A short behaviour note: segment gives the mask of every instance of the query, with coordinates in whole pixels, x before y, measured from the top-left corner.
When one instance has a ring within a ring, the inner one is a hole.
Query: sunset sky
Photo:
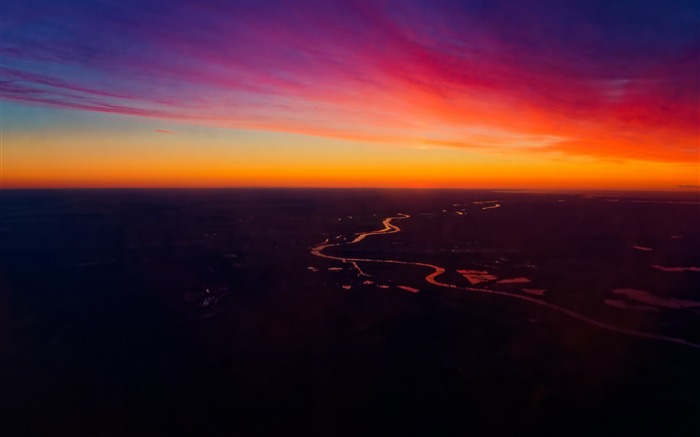
[[[1,57],[2,187],[6,188],[47,187],[226,187],[230,186],[405,187],[697,190],[700,183],[700,1],[467,1],[445,0],[347,1],[49,1],[3,0],[0,17]]]

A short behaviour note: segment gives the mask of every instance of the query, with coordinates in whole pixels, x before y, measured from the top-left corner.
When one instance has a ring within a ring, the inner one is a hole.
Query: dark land
[[[522,295],[524,287],[547,291],[539,299],[620,328],[700,342],[700,278],[699,270],[665,271],[655,267],[700,267],[700,205],[696,194],[635,193],[561,194],[444,190],[3,190],[0,202],[0,432],[4,436],[246,435],[696,435],[700,426],[700,348],[606,330],[535,304],[505,297],[437,287],[424,282],[429,269],[396,264],[360,263],[370,278],[359,276],[351,264],[313,256],[310,249],[327,238],[337,242],[353,240],[355,233],[381,229],[383,219],[404,212],[412,217],[396,222],[402,232],[371,236],[357,244],[328,248],[326,253],[340,256],[425,262],[448,269],[442,280],[461,286],[471,285],[456,269],[486,270],[500,279],[526,277],[531,283],[481,283],[483,287]],[[646,291],[657,300],[650,304],[612,290]],[[484,209],[481,201],[498,200],[499,208]],[[419,294],[402,290],[399,284],[419,289]]]

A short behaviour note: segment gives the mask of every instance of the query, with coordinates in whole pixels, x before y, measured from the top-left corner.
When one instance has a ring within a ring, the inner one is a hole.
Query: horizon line
[[[493,187],[488,188],[470,187],[423,187],[415,186],[411,187],[391,186],[382,187],[378,186],[276,186],[254,185],[244,186],[239,186],[43,186],[34,186],[0,187],[0,191],[52,191],[125,190],[244,190],[248,189],[265,190],[333,190],[337,191],[354,190],[388,190],[421,191],[466,191],[511,192],[528,192],[559,193],[563,194],[585,192],[612,193],[671,193],[700,194],[700,187],[675,187],[666,189],[652,188],[603,188],[597,187],[563,188],[559,189],[553,188],[521,188],[503,187],[499,188]]]

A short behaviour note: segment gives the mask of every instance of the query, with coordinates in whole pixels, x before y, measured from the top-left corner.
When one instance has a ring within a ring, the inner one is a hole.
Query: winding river
[[[399,215],[384,219],[382,223],[384,227],[381,229],[357,234],[356,238],[349,242],[330,243],[328,239],[321,243],[311,248],[311,253],[318,257],[350,263],[362,276],[371,277],[359,267],[359,263],[385,263],[415,266],[432,270],[425,277],[426,282],[439,287],[460,290],[468,292],[490,294],[523,301],[538,305],[596,327],[618,333],[636,337],[672,343],[700,350],[700,344],[692,342],[679,338],[646,332],[623,328],[608,323],[593,319],[569,309],[530,296],[475,287],[465,287],[443,282],[436,279],[447,271],[442,267],[427,263],[385,259],[355,258],[349,258],[332,255],[325,253],[326,249],[359,243],[369,236],[382,235],[401,232],[401,228],[393,222],[410,218],[409,214],[397,214]]]

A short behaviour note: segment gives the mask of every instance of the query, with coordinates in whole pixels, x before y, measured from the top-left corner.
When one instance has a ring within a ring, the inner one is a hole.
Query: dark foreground
[[[0,210],[0,434],[92,436],[151,435],[696,435],[700,426],[700,348],[700,289],[700,208],[697,197],[642,194],[588,198],[584,196],[464,191],[234,190],[3,191]],[[595,326],[540,305],[512,298],[437,287],[423,280],[430,271],[404,264],[360,263],[364,277],[351,264],[312,255],[311,248],[327,239],[340,244],[323,252],[343,257],[432,263],[447,269],[441,280],[463,287],[473,286],[457,269],[484,272],[497,278],[478,283],[478,287],[537,299],[620,329],[678,339],[692,346],[628,335]],[[370,236],[356,244],[345,244],[359,233],[382,228],[382,220],[398,213],[410,214],[397,233]]]

